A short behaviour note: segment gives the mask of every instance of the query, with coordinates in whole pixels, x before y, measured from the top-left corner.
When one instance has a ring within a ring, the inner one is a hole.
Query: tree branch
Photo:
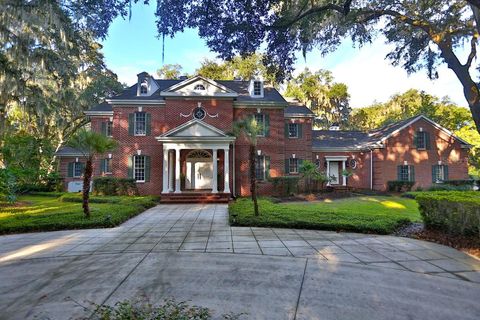
[[[472,38],[471,41],[471,50],[469,55],[467,61],[464,66],[468,69],[470,68],[473,60],[476,57],[477,53],[476,47],[478,39],[478,33],[475,33]]]

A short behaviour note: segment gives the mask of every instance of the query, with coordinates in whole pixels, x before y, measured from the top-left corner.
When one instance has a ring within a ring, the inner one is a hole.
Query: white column
[[[330,186],[330,162],[329,160],[325,160],[327,161],[327,179],[329,179],[327,183],[327,186]]]
[[[222,192],[226,193],[230,193],[229,180],[229,148],[225,148],[227,149],[224,149],[224,191]]]
[[[217,149],[213,149],[212,156],[213,166],[212,185],[212,193],[218,193],[218,188],[217,184],[218,176],[218,172],[217,153]]]
[[[175,162],[176,160],[175,169],[175,193],[181,193],[180,186],[180,150],[181,149],[177,148],[175,150]]]
[[[345,172],[346,166],[346,160],[342,161],[342,182],[343,186],[346,186],[346,181],[347,177],[343,175],[344,170]]]
[[[168,193],[168,175],[169,177],[168,170],[168,148],[167,150],[164,146],[163,151],[163,178],[162,193]]]
[[[169,186],[169,192],[173,192],[174,190],[174,183],[175,179],[174,172],[174,156],[172,151],[171,153],[169,149],[168,155],[169,153],[169,169],[168,167],[169,175],[168,174],[169,178],[168,184]]]

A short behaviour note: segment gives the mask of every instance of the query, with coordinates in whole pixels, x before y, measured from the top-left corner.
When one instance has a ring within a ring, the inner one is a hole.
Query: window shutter
[[[432,165],[432,183],[436,183],[436,174],[438,166],[436,165]]]
[[[285,174],[289,174],[290,173],[289,170],[289,159],[285,159]]]
[[[302,132],[302,126],[304,125],[300,124],[297,124],[298,130],[298,138],[302,138],[303,133]]]
[[[107,135],[107,123],[105,122],[101,122],[101,134],[105,136]]]
[[[447,181],[449,180],[448,173],[448,165],[444,165],[444,180]]]
[[[416,131],[414,134],[413,140],[414,148],[418,148],[418,135]]]
[[[264,126],[265,124],[264,130],[265,128],[264,136],[267,137],[269,136],[270,130],[270,121],[269,116],[268,114],[264,114]]]
[[[146,127],[146,134],[147,136],[151,134],[151,115],[150,113],[146,113],[145,115]]]
[[[128,159],[128,178],[134,178],[133,173],[133,160],[134,156],[129,156]]]
[[[85,163],[81,162],[80,161],[81,175],[82,176],[83,176],[85,171]]]
[[[130,136],[133,136],[134,134],[134,125],[135,113],[130,113],[128,116],[128,124],[129,122],[128,128],[128,132]]]
[[[289,138],[289,124],[287,123],[285,123],[285,138]]]
[[[74,162],[69,162],[68,165],[67,173],[67,177],[73,177],[73,170]]]
[[[265,156],[265,171],[266,169],[265,175],[266,179],[269,179],[270,177],[270,165],[271,159],[270,161],[270,156]]]
[[[401,173],[402,167],[400,164],[398,167],[397,165],[397,181],[401,181],[402,179]]]
[[[150,173],[151,163],[150,156],[144,156],[145,158],[145,182],[149,182],[150,180]]]
[[[430,150],[430,136],[428,132],[423,133],[425,134],[425,148],[428,150]]]
[[[410,165],[409,168],[410,178],[409,176],[410,180],[408,181],[415,181],[415,169],[413,165]]]
[[[300,172],[300,167],[301,167],[303,163],[303,159],[298,159],[298,172]]]

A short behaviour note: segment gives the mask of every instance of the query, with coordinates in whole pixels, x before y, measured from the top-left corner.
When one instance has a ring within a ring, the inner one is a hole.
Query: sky
[[[306,60],[298,54],[299,58],[295,66],[297,73],[307,67],[311,70],[326,69],[332,72],[336,82],[342,82],[347,84],[351,98],[350,103],[352,107],[364,107],[376,102],[384,102],[394,94],[401,93],[411,88],[419,89],[440,97],[447,96],[458,105],[466,106],[466,102],[462,92],[462,88],[452,71],[443,64],[439,69],[439,79],[433,81],[428,79],[425,71],[409,75],[400,67],[393,67],[385,58],[390,48],[379,38],[370,45],[360,48],[354,48],[348,39],[334,52],[322,57],[317,50],[309,53]],[[137,74],[143,71],[155,75],[157,70],[162,66],[162,40],[157,37],[154,12],[155,5],[144,5],[138,2],[133,8],[131,19],[116,18],[110,27],[108,37],[102,44],[107,67],[117,74],[120,81],[131,85],[135,83]],[[200,66],[200,62],[205,58],[216,59],[216,54],[210,51],[203,40],[198,36],[196,30],[190,29],[171,38],[165,38],[165,64],[181,64],[184,72],[191,74]]]

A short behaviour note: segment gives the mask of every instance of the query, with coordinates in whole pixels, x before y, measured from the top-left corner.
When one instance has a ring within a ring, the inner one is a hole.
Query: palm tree
[[[251,117],[234,123],[234,133],[236,137],[245,136],[249,144],[249,166],[250,188],[252,200],[254,204],[254,209],[255,217],[259,215],[257,196],[256,173],[256,160],[257,140],[257,136],[263,131],[263,127],[258,124],[254,117]]]
[[[101,134],[81,128],[76,134],[72,136],[67,145],[76,149],[83,154],[83,157],[86,161],[84,172],[82,196],[83,202],[83,210],[86,218],[90,217],[89,199],[90,183],[92,178],[93,168],[92,163],[95,156],[114,150],[117,146],[116,141]]]

